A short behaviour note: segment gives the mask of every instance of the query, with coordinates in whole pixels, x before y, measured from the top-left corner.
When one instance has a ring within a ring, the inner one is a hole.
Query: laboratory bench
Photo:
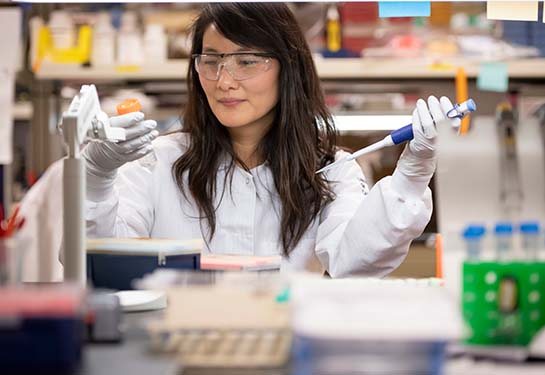
[[[80,370],[75,373],[79,375],[96,375],[108,373],[113,374],[130,374],[134,375],[147,374],[175,374],[177,370],[177,365],[174,358],[151,354],[149,350],[149,345],[148,336],[144,326],[147,321],[153,319],[158,319],[162,316],[162,312],[124,313],[122,322],[123,340],[119,343],[89,343],[84,346],[83,353],[83,364]]]
[[[83,365],[75,374],[80,375],[125,374],[138,375],[154,374],[169,375],[173,374],[188,375],[206,375],[210,374],[221,375],[296,375],[291,372],[289,367],[270,369],[181,369],[173,357],[151,353],[149,347],[149,339],[144,327],[147,321],[162,317],[162,311],[154,312],[125,313],[123,316],[124,336],[120,343],[99,343],[85,344],[83,352]],[[485,359],[474,359],[463,355],[449,356],[444,365],[443,375],[461,375],[465,374],[478,375],[543,375],[545,371],[545,361],[539,361],[535,360],[523,363],[503,362],[497,362]]]
[[[182,369],[174,357],[163,354],[152,353],[150,350],[149,337],[145,329],[146,322],[156,319],[160,319],[163,314],[161,310],[151,312],[132,312],[123,314],[123,340],[119,343],[89,343],[84,346],[82,366],[80,370],[75,373],[79,375],[102,375],[106,373],[112,374],[151,375],[159,374],[164,375],[178,374],[183,375],[206,375],[210,374],[225,375],[291,375],[288,368],[258,369]]]

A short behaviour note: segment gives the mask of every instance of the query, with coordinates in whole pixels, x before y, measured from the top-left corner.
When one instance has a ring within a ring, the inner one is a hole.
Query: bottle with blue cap
[[[465,241],[466,245],[466,254],[468,260],[476,261],[480,258],[482,251],[482,241],[486,232],[484,225],[478,224],[471,224],[466,227],[463,233],[463,237]]]
[[[522,248],[527,259],[530,260],[536,260],[539,258],[540,238],[540,227],[539,222],[535,221],[527,221],[525,222],[521,222],[519,227],[522,243]]]
[[[496,258],[499,260],[506,260],[512,256],[513,248],[513,224],[510,222],[499,222],[495,224],[494,232],[495,236],[495,240]]]

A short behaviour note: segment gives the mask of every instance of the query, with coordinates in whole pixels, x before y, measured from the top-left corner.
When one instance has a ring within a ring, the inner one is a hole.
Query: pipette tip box
[[[201,240],[184,241],[160,239],[98,239],[87,241],[87,277],[94,287],[119,290],[131,290],[133,280],[141,278],[146,274],[151,273],[158,268],[164,268],[196,270],[200,269],[200,255],[203,245]]]

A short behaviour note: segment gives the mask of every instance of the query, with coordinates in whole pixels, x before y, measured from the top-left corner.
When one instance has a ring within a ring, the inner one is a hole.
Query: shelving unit
[[[430,60],[420,59],[350,58],[344,59],[315,56],[317,70],[326,91],[341,92],[349,87],[349,93],[384,92],[417,92],[420,97],[431,95],[444,95],[455,98],[454,81],[457,67],[463,67],[468,75],[471,96],[479,103],[479,114],[491,115],[496,104],[504,97],[504,93],[480,92],[476,87],[475,82],[479,72],[479,61],[464,59],[443,59],[440,65],[432,65]],[[39,174],[53,161],[60,157],[59,153],[62,148],[54,130],[60,116],[62,105],[60,90],[67,82],[76,85],[90,83],[101,85],[149,85],[154,82],[160,85],[168,84],[170,88],[184,92],[186,76],[189,63],[188,59],[178,59],[159,65],[145,65],[138,67],[130,67],[102,66],[92,67],[70,64],[56,64],[44,62],[34,76],[33,97],[34,113],[32,117],[34,139],[39,143],[33,145],[35,152],[33,159],[34,170]],[[545,58],[507,60],[511,86],[541,83],[545,82]],[[405,115],[409,113],[395,113]]]
[[[319,57],[315,59],[319,76],[323,79],[428,79],[454,78],[456,67],[464,67],[469,78],[477,78],[479,71],[479,63],[475,61],[460,59],[445,60],[434,67],[429,60],[419,59],[403,59],[403,66],[400,66],[400,59],[355,58],[341,59],[327,59]],[[143,66],[125,69],[114,66],[92,67],[83,67],[79,65],[44,63],[41,68],[36,74],[36,78],[40,80],[85,80],[92,81],[125,80],[184,80],[189,65],[186,59],[172,60],[164,64]],[[534,59],[520,59],[507,61],[510,78],[545,79],[545,58],[538,58]]]

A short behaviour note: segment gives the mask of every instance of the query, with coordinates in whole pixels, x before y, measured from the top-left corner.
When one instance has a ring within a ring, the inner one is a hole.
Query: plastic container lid
[[[118,115],[121,115],[133,112],[137,112],[141,110],[141,105],[138,99],[127,99],[122,102],[118,104],[116,108],[117,110]]]
[[[465,239],[478,239],[482,237],[485,234],[486,230],[484,226],[479,224],[475,224],[467,226],[463,233],[464,240]]]
[[[495,225],[495,229],[494,231],[496,235],[512,235],[513,233],[513,227],[512,223],[508,222],[499,222]]]
[[[519,228],[521,233],[528,234],[538,234],[540,231],[540,227],[539,222],[535,221],[529,221],[525,222],[521,222]]]

